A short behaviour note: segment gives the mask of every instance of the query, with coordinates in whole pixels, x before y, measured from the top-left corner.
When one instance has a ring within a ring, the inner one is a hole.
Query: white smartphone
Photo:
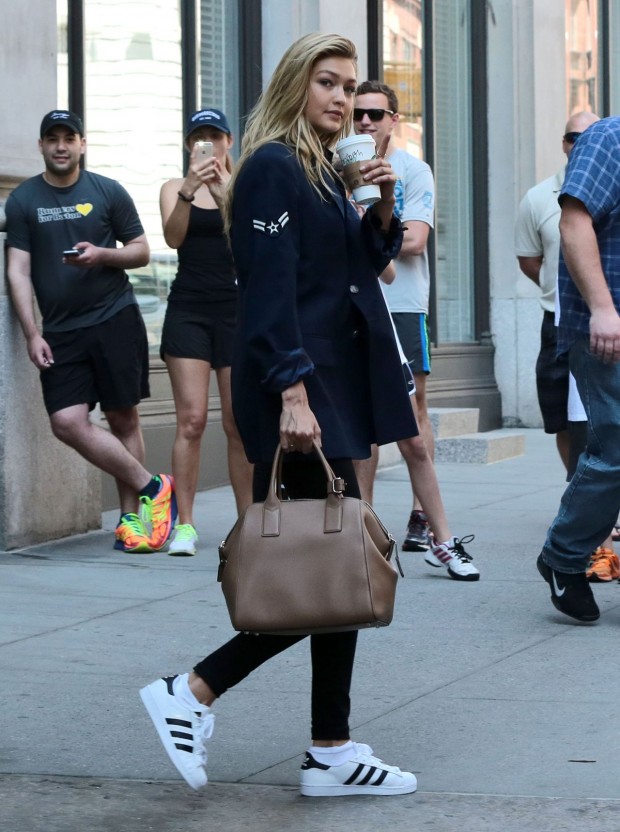
[[[209,158],[213,155],[213,143],[208,141],[196,141],[197,154],[197,158],[204,160],[204,159]]]

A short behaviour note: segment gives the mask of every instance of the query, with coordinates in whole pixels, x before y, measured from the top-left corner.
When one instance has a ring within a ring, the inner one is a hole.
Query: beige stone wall
[[[2,138],[0,142],[0,176],[27,177],[39,172],[41,167],[37,142],[42,115],[56,106],[56,3],[51,0],[31,0],[23,3],[12,0],[0,0],[0,17],[2,32],[2,48],[0,52],[0,77],[2,81],[2,94],[0,98],[0,123],[2,127]]]
[[[28,358],[23,337],[11,305],[6,283],[4,257],[0,256],[0,444],[0,549],[10,549],[99,527],[101,518],[101,478],[100,473],[52,436],[42,400],[38,374]],[[50,0],[34,0],[28,3],[0,0],[0,17],[2,21],[3,45],[0,51],[0,75],[3,93],[0,97],[0,122],[2,126],[0,145],[0,196],[5,197],[18,181],[39,172],[42,167],[37,142],[41,115],[56,106],[56,4]],[[4,215],[0,200],[0,232],[4,229]],[[5,233],[0,233],[0,243],[4,252]]]
[[[489,215],[489,235],[491,294],[491,320],[495,357],[495,375],[501,392],[503,417],[506,423],[540,427],[542,423],[536,393],[535,366],[539,348],[542,313],[538,298],[540,290],[520,272],[514,252],[514,227],[519,200],[532,185],[556,172],[565,162],[561,141],[566,120],[564,34],[564,0],[493,0],[494,17],[489,19],[488,35]]]
[[[0,549],[6,550],[101,527],[101,477],[99,471],[53,437],[43,405],[38,374],[28,357],[24,339],[11,306],[6,283],[4,259],[0,259],[0,353],[3,357],[0,367]],[[0,244],[3,250],[6,235],[1,233]]]

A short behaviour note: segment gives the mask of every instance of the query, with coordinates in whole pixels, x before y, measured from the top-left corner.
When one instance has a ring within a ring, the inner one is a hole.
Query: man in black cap
[[[44,400],[54,435],[92,463],[116,478],[122,514],[115,535],[115,548],[128,552],[146,552],[160,549],[168,540],[177,514],[172,480],[166,475],[152,476],[144,467],[144,446],[137,408],[140,399],[148,396],[148,350],[145,328],[125,269],[149,264],[149,247],[133,201],[123,187],[111,179],[79,169],[86,143],[81,118],[68,110],[53,110],[42,119],[39,144],[46,170],[16,187],[7,202],[8,279],[12,300],[26,339],[29,357],[40,371]],[[109,432],[90,422],[89,413],[99,401],[110,427]],[[43,331],[40,335],[33,310],[33,291],[43,317]],[[143,516],[152,526],[148,530],[137,512],[141,502]]]

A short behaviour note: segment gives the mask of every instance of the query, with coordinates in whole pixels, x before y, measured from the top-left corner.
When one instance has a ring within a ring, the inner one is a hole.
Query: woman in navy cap
[[[173,179],[161,186],[160,205],[165,240],[169,246],[178,250],[178,271],[171,288],[162,334],[161,357],[166,362],[174,395],[177,423],[172,459],[179,516],[168,550],[170,555],[192,555],[196,553],[198,538],[192,515],[199,471],[200,446],[207,420],[211,368],[216,373],[221,402],[223,427],[227,438],[229,471],[239,513],[251,500],[251,467],[246,458],[232,414],[230,390],[230,369],[236,320],[237,288],[232,258],[223,233],[222,209],[225,190],[233,169],[229,152],[233,141],[225,113],[215,109],[202,109],[188,119],[185,144],[190,154],[189,169],[184,179]]]
[[[320,442],[337,476],[345,479],[347,495],[360,497],[351,459],[370,456],[370,442],[384,443],[418,434],[389,317],[377,279],[402,244],[402,225],[393,215],[395,176],[385,158],[376,158],[362,166],[367,181],[380,185],[381,198],[360,220],[331,164],[331,148],[351,130],[357,71],[355,44],[337,35],[313,34],[300,39],[285,53],[248,121],[241,158],[231,182],[230,235],[240,289],[240,315],[233,362],[233,408],[248,457],[254,464],[254,500],[263,501],[268,491],[271,463],[278,443],[287,451],[282,478],[291,497],[325,497],[325,473],[311,452],[313,440]],[[368,745],[351,741],[349,730],[350,687],[358,633],[337,632],[310,636],[312,665],[311,744],[301,768],[301,793],[308,796],[395,795],[416,791],[416,777],[376,758]],[[207,783],[205,743],[213,729],[212,703],[263,663],[304,637],[240,633],[195,666],[194,672],[156,681],[143,689],[140,694],[171,760],[194,789]],[[278,692],[274,692],[271,707],[277,706]]]

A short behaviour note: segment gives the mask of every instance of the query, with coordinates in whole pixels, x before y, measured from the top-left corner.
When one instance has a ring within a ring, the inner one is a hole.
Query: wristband
[[[183,191],[178,191],[178,198],[182,201],[188,203],[192,203],[195,199],[195,195],[188,197],[181,192]]]

